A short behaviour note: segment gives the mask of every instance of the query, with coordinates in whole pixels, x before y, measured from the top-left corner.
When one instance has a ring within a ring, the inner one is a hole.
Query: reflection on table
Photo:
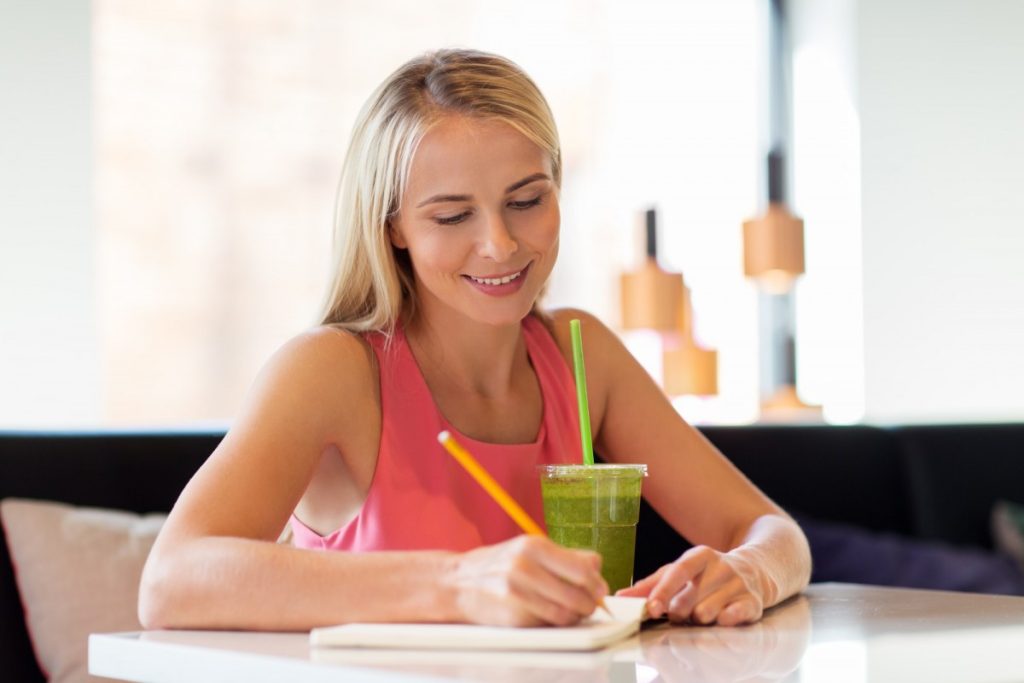
[[[426,651],[325,648],[309,648],[307,634],[171,631],[93,636],[90,641],[90,669],[94,674],[140,681],[292,680],[297,681],[371,680],[376,681],[461,681],[549,683],[649,683],[761,681],[940,681],[1024,681],[1024,598],[823,584],[769,611],[759,623],[739,628],[676,626],[665,623],[650,624],[635,637],[597,652],[498,652],[443,650]]]
[[[660,627],[647,633],[641,641],[644,663],[653,668],[657,675],[650,680],[673,681],[781,681],[798,668],[811,639],[812,619],[810,600],[805,596],[800,596],[772,610],[758,623],[740,628],[702,627]]]

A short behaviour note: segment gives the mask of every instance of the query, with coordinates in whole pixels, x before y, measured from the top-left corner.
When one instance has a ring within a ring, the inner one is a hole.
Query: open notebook
[[[352,647],[422,649],[545,650],[558,651],[591,650],[599,649],[636,633],[645,615],[645,599],[609,596],[605,601],[613,616],[598,610],[588,619],[572,627],[543,627],[529,628],[497,627],[461,624],[371,623],[357,623],[312,629],[309,642],[315,647]]]

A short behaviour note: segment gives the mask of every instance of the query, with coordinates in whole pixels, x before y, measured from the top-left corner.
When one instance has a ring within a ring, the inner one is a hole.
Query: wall
[[[792,152],[794,185],[792,195],[795,210],[805,221],[806,274],[799,280],[796,291],[797,337],[797,379],[803,400],[822,406],[825,418],[834,422],[858,422],[865,414],[861,235],[860,134],[857,107],[855,30],[856,0],[796,0],[788,3],[791,24],[792,68]]]
[[[57,415],[64,424],[94,422],[99,406],[99,376],[94,289],[92,204],[90,3],[79,0],[55,0],[43,3],[0,0],[0,265],[0,423],[21,425],[52,424]],[[39,405],[49,406],[45,413],[38,410]]]
[[[862,0],[858,3],[856,34],[861,150],[866,418],[875,421],[918,421],[1024,419],[1024,146],[1024,41],[1020,41],[1024,3],[1007,0]]]
[[[6,288],[0,427],[76,423],[122,426],[180,424],[231,418],[257,371],[276,347],[313,321],[325,277],[333,199],[338,168],[355,112],[376,83],[412,54],[441,45],[473,45],[508,55],[523,65],[548,95],[561,130],[564,160],[562,250],[546,303],[585,307],[614,325],[618,316],[618,273],[637,264],[635,217],[654,202],[660,208],[664,265],[684,271],[692,288],[698,338],[719,351],[721,395],[694,401],[691,419],[746,421],[757,415],[754,288],[741,277],[740,223],[755,212],[758,167],[755,123],[759,26],[754,1],[704,2],[533,0],[512,6],[457,0],[428,4],[396,0],[365,7],[358,2],[210,3],[205,0],[166,0],[142,3],[95,0],[71,13],[55,3],[10,6],[1,55],[19,77],[6,91],[23,128],[6,131],[21,156],[39,162],[38,172],[26,173],[22,161],[6,161],[3,170],[19,201],[5,207],[4,258]],[[39,189],[63,191],[64,213]],[[63,157],[52,165],[39,154],[50,145]],[[68,188],[96,191],[67,204]],[[66,139],[38,143],[55,129]],[[39,112],[64,117],[55,126]],[[29,239],[32,249],[13,249]]]
[[[861,418],[876,422],[1024,419],[1024,265],[1023,194],[1024,122],[1024,46],[1014,33],[1024,22],[1024,2],[971,1],[794,0],[798,45],[815,47],[794,70],[794,95],[809,94],[810,106],[796,107],[794,208],[807,220],[808,272],[798,288],[799,368],[806,400],[826,405],[826,417],[843,421]],[[0,425],[101,423],[103,366],[96,324],[105,314],[97,304],[92,152],[93,76],[90,3],[0,1],[0,324]],[[738,224],[750,211],[751,177],[731,177],[733,216],[724,216],[710,203],[703,209],[699,182],[684,174],[645,196],[641,181],[627,187],[631,207],[658,200],[663,210],[667,264],[688,273],[705,336],[726,358],[747,358],[748,333],[732,341],[716,317],[719,311],[753,321],[739,291],[725,306],[712,300],[722,289],[711,285],[714,272],[739,268],[724,257],[721,264],[686,247],[707,234],[725,235],[738,245]],[[672,130],[681,143],[672,153],[700,159],[700,133],[670,128],[674,111],[691,111],[699,102],[674,102],[677,88],[660,93],[666,101],[641,130]],[[584,175],[565,199],[583,225],[599,224],[581,208],[605,180]],[[615,18],[612,42],[638,43],[647,21],[643,13]],[[721,46],[740,63],[754,53],[746,31],[736,31],[737,41]],[[566,230],[566,253],[583,253],[600,239]],[[587,285],[564,276],[552,289],[573,301]],[[625,145],[598,167],[616,169],[631,158],[632,148]],[[628,130],[636,114],[607,110],[607,121]],[[811,71],[828,80],[833,99],[806,80]],[[628,74],[634,67],[620,45],[613,66]],[[831,194],[813,191],[800,173],[818,178]],[[755,105],[745,96],[733,95],[738,111]],[[625,213],[604,221],[622,226],[631,216]],[[725,366],[747,373],[754,369],[731,361]],[[586,123],[586,117],[562,122],[573,128]],[[738,246],[721,253],[738,261]]]

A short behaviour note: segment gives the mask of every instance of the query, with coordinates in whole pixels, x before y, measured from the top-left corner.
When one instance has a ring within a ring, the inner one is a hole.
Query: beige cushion
[[[31,638],[39,664],[53,682],[101,680],[87,675],[87,641],[89,633],[141,630],[137,615],[137,599],[140,576],[147,555],[166,516],[161,514],[138,515],[121,511],[75,507],[60,503],[5,498],[0,504],[0,511]]]

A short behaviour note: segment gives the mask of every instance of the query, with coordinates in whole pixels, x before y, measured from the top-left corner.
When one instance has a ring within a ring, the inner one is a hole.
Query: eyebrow
[[[416,205],[416,209],[432,203],[453,202],[458,202],[467,201],[473,197],[465,194],[441,194],[432,196]],[[506,194],[514,191],[539,180],[550,180],[550,178],[546,173],[538,172],[513,183],[504,190]]]

